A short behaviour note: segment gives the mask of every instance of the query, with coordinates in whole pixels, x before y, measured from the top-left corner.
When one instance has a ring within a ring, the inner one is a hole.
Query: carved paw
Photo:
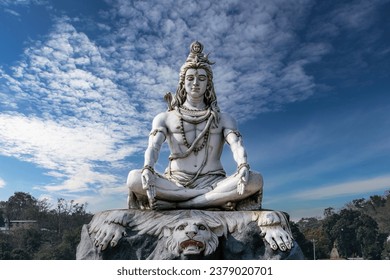
[[[101,250],[105,250],[108,246],[115,247],[118,243],[119,240],[124,236],[126,236],[126,232],[125,227],[122,226],[118,224],[112,223],[103,223],[97,231],[94,238],[94,244],[96,247],[100,247]]]
[[[273,225],[271,226],[261,226],[260,228],[262,232],[262,235],[264,239],[268,244],[269,242],[270,247],[274,250],[280,249],[282,251],[290,250],[293,246],[293,242],[292,238],[288,232],[283,229],[281,225]]]

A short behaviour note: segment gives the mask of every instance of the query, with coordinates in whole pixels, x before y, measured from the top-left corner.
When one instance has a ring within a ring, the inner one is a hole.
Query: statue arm
[[[247,183],[249,179],[249,166],[247,162],[247,154],[243,144],[242,137],[240,133],[238,132],[237,125],[235,120],[229,116],[224,115],[222,119],[223,119],[224,131],[225,140],[229,145],[233,155],[234,160],[237,164],[237,173],[240,179],[237,185],[237,191],[239,194],[243,194]]]
[[[153,121],[152,130],[149,136],[148,146],[145,152],[144,159],[144,167],[142,171],[142,184],[147,193],[148,199],[153,200],[155,196],[155,192],[154,181],[155,181],[154,166],[158,159],[161,147],[164,142],[166,138],[167,129],[165,123],[165,114],[164,113],[157,115]]]
[[[149,136],[149,139],[148,146],[145,152],[144,159],[144,166],[149,166],[154,167],[154,166],[158,159],[159,154],[161,147],[164,142],[166,138],[167,130],[165,123],[165,113],[163,113],[158,115],[154,118],[152,126],[152,130]]]
[[[247,154],[243,144],[242,137],[240,133],[238,131],[237,125],[235,120],[229,116],[223,116],[223,122],[224,128],[223,132],[224,134],[225,140],[229,145],[231,149],[233,156],[233,157],[237,164],[239,166],[247,163]]]

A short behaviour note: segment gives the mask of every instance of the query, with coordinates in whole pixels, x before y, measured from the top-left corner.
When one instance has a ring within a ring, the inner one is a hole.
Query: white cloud
[[[16,115],[12,116],[0,114],[0,143],[3,155],[15,157],[21,160],[32,162],[52,172],[47,174],[61,179],[65,178],[60,185],[50,185],[42,188],[51,191],[61,191],[65,190],[73,192],[77,192],[89,190],[93,184],[96,186],[102,186],[120,184],[124,178],[116,178],[115,175],[104,172],[93,171],[101,164],[104,163],[108,171],[110,165],[121,160],[137,151],[137,145],[128,145],[121,143],[121,139],[109,133],[102,125],[94,124],[84,126],[81,123],[79,126],[67,127],[62,124],[49,120],[43,121],[41,119]]]
[[[302,218],[312,217],[321,218],[323,217],[324,209],[328,206],[320,207],[315,207],[299,208],[299,206],[298,206],[295,208],[288,209],[288,212],[289,215],[291,220],[296,222],[300,220]],[[286,210],[287,210],[287,209],[283,209]]]
[[[47,4],[47,0],[1,0],[0,3],[0,5],[9,6],[27,6],[32,4],[41,5]]]
[[[361,30],[366,28],[370,26],[374,22],[372,18],[375,18],[375,13],[378,7],[379,6],[385,3],[383,0],[369,0],[371,1],[363,0],[359,0],[355,1],[351,1],[350,3],[346,3],[342,5],[331,13],[330,19],[341,27],[345,27],[350,29]]]
[[[3,111],[0,115],[0,138],[1,154],[31,162],[47,170],[47,174],[56,180],[47,186],[37,186],[39,189],[58,192],[79,192],[117,187],[122,185],[126,178],[118,178],[114,170],[131,168],[132,163],[124,163],[125,158],[144,150],[149,129],[147,119],[151,119],[151,114],[139,112],[136,108],[139,98],[131,95],[131,88],[124,88],[120,82],[122,76],[95,43],[90,40],[84,33],[77,31],[67,18],[59,20],[44,40],[36,42],[25,50],[23,59],[13,67],[10,74],[0,68],[0,77],[2,81],[0,101]],[[154,110],[158,107],[152,99],[147,102]]]
[[[376,192],[385,190],[390,188],[390,178],[389,174],[384,176],[361,180],[353,181],[321,187],[312,188],[311,190],[304,191],[296,193],[291,197],[295,199],[310,200],[326,199],[350,195],[357,195],[366,194],[372,192]]]
[[[0,188],[5,188],[3,187],[7,184],[6,183],[1,177],[0,180]]]
[[[8,8],[4,9],[5,12],[10,14],[16,17],[20,17],[21,16],[20,13],[17,12],[11,9],[6,9]]]

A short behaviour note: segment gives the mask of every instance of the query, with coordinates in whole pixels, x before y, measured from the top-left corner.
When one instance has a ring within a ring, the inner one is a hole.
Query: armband
[[[166,139],[166,135],[162,128],[158,129],[159,128],[152,130],[149,135],[152,136],[150,135],[156,136],[158,132],[159,133],[162,133]]]
[[[234,133],[238,138],[242,137],[242,136],[238,130],[230,130],[225,136],[225,140],[227,138],[229,134]]]
[[[151,171],[154,175],[155,173],[155,171],[153,167],[149,165],[145,165],[141,171],[141,174],[144,170],[148,170]]]
[[[248,163],[241,163],[237,168],[237,172],[239,172],[243,167],[247,167],[249,171],[250,167]]]

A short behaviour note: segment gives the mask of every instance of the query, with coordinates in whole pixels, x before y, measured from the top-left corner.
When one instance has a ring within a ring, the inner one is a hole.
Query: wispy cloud
[[[115,135],[107,134],[107,130],[103,126],[98,124],[86,126],[81,125],[77,126],[67,127],[62,124],[47,120],[43,120],[36,118],[17,115],[13,116],[0,115],[0,121],[1,125],[0,132],[0,143],[3,155],[15,157],[25,161],[31,162],[48,170],[48,175],[56,178],[62,182],[61,185],[52,185],[43,187],[50,191],[68,191],[75,192],[88,190],[94,185],[98,187],[113,185],[118,184],[116,177],[108,173],[112,165],[137,151],[137,146],[129,145],[120,145],[120,140],[117,139]],[[100,165],[108,165],[104,168],[108,171],[96,171]]]
[[[34,5],[44,5],[47,7],[50,5],[48,1],[49,0],[0,0],[0,10],[2,7],[4,12],[13,16],[20,20],[22,18],[22,14],[18,10],[18,8],[28,8]]]
[[[324,9],[327,13],[316,14],[309,28],[309,35],[317,37],[317,38],[322,37],[332,38],[338,36],[343,32],[347,30],[348,32],[356,34],[368,28],[375,23],[377,14],[380,10],[381,6],[387,3],[387,0],[352,0],[340,2],[333,6],[331,10]],[[325,9],[327,4],[319,2],[316,4],[319,10],[324,7]]]
[[[0,0],[0,5],[9,6],[27,6],[33,4],[41,5],[49,3],[48,2],[48,0]]]
[[[295,199],[310,200],[327,199],[336,197],[340,197],[350,195],[361,195],[373,192],[383,191],[390,188],[390,177],[388,174],[387,176],[371,178],[362,180],[352,181],[344,183],[326,186],[320,187],[315,187],[309,191],[298,192],[291,197]]]
[[[6,184],[6,183],[1,177],[0,179],[0,188],[4,188]]]
[[[355,30],[362,30],[367,28],[373,24],[375,16],[378,11],[378,6],[386,3],[386,1],[380,0],[358,0],[356,1],[350,1],[342,4],[336,9],[332,11],[329,15],[330,21],[336,24],[340,27]]]
[[[322,63],[321,75],[317,80],[323,80],[342,81],[343,87],[366,82],[370,80],[371,75],[387,75],[374,69],[384,61],[387,61],[386,51],[388,44],[382,44],[382,40],[386,27],[382,24],[377,24],[385,17],[383,12],[388,4],[388,0],[350,0],[331,4],[331,9],[327,9],[329,3],[317,1],[313,10],[314,16],[307,23],[307,31],[306,35],[308,41],[327,43],[332,49],[329,53],[328,60]]]
[[[147,134],[147,122],[136,109],[134,99],[115,81],[120,75],[101,54],[99,48],[83,33],[77,32],[75,28],[64,19],[59,21],[45,41],[37,42],[25,51],[24,60],[14,67],[11,75],[0,69],[0,78],[3,82],[0,106],[4,109],[0,116],[1,154],[16,157],[22,160],[32,162],[48,170],[48,175],[55,177],[60,183],[42,187],[50,191],[69,191],[76,192],[105,187],[122,185],[124,180],[108,172],[115,167],[125,167],[123,160],[144,148]]]
[[[375,106],[378,101],[370,100],[360,104],[351,104],[347,108],[342,104],[329,106],[324,104],[323,108],[313,111],[306,109],[302,115],[291,120],[280,119],[280,122],[275,122],[273,127],[262,131],[260,139],[245,138],[248,150],[252,151],[249,155],[249,161],[263,165],[265,170],[274,173],[268,179],[268,187],[275,188],[296,184],[300,181],[317,180],[342,171],[346,176],[356,178],[357,170],[369,162],[375,163],[382,157],[390,152],[390,132],[382,128],[390,126],[390,120],[387,116],[390,108],[384,98],[380,97],[381,106]],[[372,172],[383,172],[383,168]],[[263,126],[264,122],[260,121],[259,127]]]
[[[16,8],[21,7],[28,7],[32,5],[48,5],[48,1],[46,0],[0,0],[0,9],[3,8],[3,11],[19,19],[21,18],[21,13],[17,11],[16,12]]]
[[[291,220],[296,222],[303,218],[311,217],[315,217],[319,218],[323,217],[324,209],[328,206],[322,207],[315,207],[299,208],[298,204],[296,207],[288,210],[288,214],[289,214]]]
[[[5,12],[14,16],[19,17],[20,17],[20,13],[19,13],[14,10],[6,8],[7,9],[4,9]]]

